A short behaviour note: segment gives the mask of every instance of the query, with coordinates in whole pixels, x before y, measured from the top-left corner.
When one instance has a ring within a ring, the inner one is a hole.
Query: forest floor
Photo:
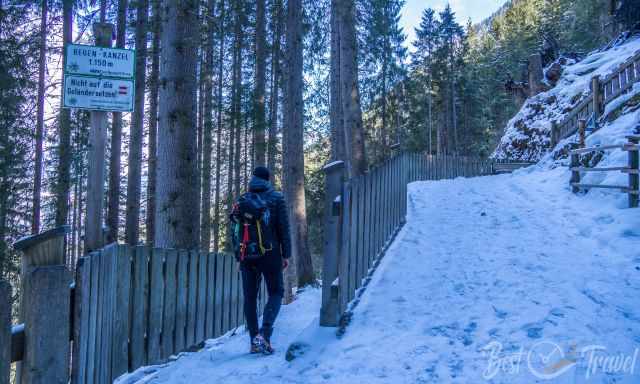
[[[534,382],[573,383],[636,383],[640,381],[640,314],[640,216],[637,209],[625,209],[624,194],[573,195],[569,189],[567,168],[541,170],[536,166],[508,175],[414,183],[410,185],[407,223],[386,255],[361,300],[344,335],[337,339],[334,329],[318,327],[320,291],[312,288],[300,294],[297,301],[283,308],[273,340],[277,353],[271,356],[249,355],[246,332],[209,341],[203,351],[183,354],[177,360],[163,366],[147,367],[121,378],[118,383],[444,383],[530,383]],[[284,357],[288,345],[296,340],[310,345],[305,354],[288,363]]]

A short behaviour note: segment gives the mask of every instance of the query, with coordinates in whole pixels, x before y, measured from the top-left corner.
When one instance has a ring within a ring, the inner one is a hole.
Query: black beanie
[[[263,166],[259,166],[254,169],[253,174],[256,177],[260,178],[264,180],[269,181],[270,177],[270,171],[265,167]]]

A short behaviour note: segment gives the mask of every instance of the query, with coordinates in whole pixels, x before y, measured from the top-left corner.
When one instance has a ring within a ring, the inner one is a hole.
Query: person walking
[[[244,297],[244,312],[250,339],[250,352],[270,354],[274,352],[271,341],[275,321],[280,309],[284,293],[283,270],[287,268],[291,252],[291,241],[287,209],[283,195],[275,190],[270,182],[270,172],[266,167],[260,166],[254,169],[248,192],[242,195],[234,205],[230,216],[232,227],[232,236],[236,258],[240,263]],[[262,327],[258,324],[257,300],[262,278],[266,281],[268,299],[263,312]]]

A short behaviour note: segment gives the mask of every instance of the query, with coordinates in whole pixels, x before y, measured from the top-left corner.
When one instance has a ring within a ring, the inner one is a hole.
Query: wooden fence
[[[240,273],[233,255],[111,244],[78,260],[75,282],[69,290],[69,282],[63,278],[57,279],[58,296],[65,298],[69,311],[47,307],[47,303],[52,303],[47,286],[25,298],[29,303],[31,317],[25,316],[26,332],[23,325],[13,326],[13,335],[4,332],[11,327],[4,305],[0,310],[0,383],[4,384],[9,362],[22,361],[23,365],[40,367],[43,357],[36,364],[30,361],[38,357],[36,343],[40,342],[55,360],[63,363],[56,370],[56,380],[50,379],[53,369],[39,379],[25,381],[29,383],[67,383],[70,375],[72,384],[94,384],[110,383],[119,376],[143,366],[167,361],[170,356],[200,346],[207,339],[216,337],[244,324],[242,287]],[[55,340],[73,340],[71,362],[63,358],[68,355],[58,344],[54,348],[50,344]],[[259,297],[259,310],[266,304],[266,290],[263,282]],[[7,286],[0,281],[0,303],[5,301]],[[38,267],[35,272],[42,273],[42,269],[61,268],[69,276],[69,271],[62,265],[54,267]],[[49,313],[64,314],[56,321],[45,321]],[[54,339],[50,334],[61,329],[72,331]],[[48,341],[43,342],[29,336],[36,332]],[[27,281],[40,282],[41,278],[28,278]],[[12,340],[4,344],[7,337]]]
[[[326,180],[325,227],[322,304],[320,322],[324,326],[338,326],[349,312],[351,303],[357,303],[358,290],[365,286],[386,249],[405,222],[407,203],[407,183],[419,180],[436,180],[460,177],[468,177],[493,174],[493,161],[451,156],[435,156],[411,153],[399,155],[363,175],[345,181],[344,163],[338,161],[325,166]]]
[[[142,246],[133,247],[114,244],[79,260],[75,296],[78,305],[75,315],[77,322],[74,328],[76,345],[72,377],[74,383],[109,383],[122,374],[142,366],[165,361],[171,356],[195,346],[210,338],[217,337],[244,323],[241,276],[232,255],[179,250],[153,248]],[[263,307],[266,297],[263,285],[259,300],[259,308]]]
[[[638,207],[639,203],[640,185],[640,157],[639,153],[640,149],[640,136],[627,136],[628,143],[621,145],[610,145],[576,149],[571,151],[571,175],[570,184],[574,193],[587,189],[596,188],[614,189],[628,194],[628,207],[633,208]],[[628,153],[628,166],[604,167],[587,167],[582,165],[580,157],[582,154],[613,149],[619,149]],[[628,174],[628,185],[585,184],[581,182],[581,174],[585,172],[609,172],[616,171]]]
[[[604,111],[605,106],[613,100],[633,87],[633,84],[640,81],[640,51],[638,51],[609,75],[602,79],[596,76],[592,78],[591,82],[589,95],[581,101],[565,116],[563,120],[552,125],[551,143],[554,147],[559,141],[572,135],[578,131],[579,123],[581,119],[587,121],[593,118],[594,124]]]

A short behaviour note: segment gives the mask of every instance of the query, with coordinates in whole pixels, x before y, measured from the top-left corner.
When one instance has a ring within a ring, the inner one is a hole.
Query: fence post
[[[43,383],[48,384],[67,383],[69,379],[70,315],[70,273],[65,266],[64,253],[64,237],[69,231],[69,226],[62,226],[42,233],[24,238],[13,244],[14,249],[23,252],[22,263],[22,285],[23,289],[21,306],[22,318],[25,324],[24,356],[21,369],[21,384]]]
[[[552,120],[551,125],[551,135],[550,142],[551,150],[553,150],[558,143],[558,129],[557,122]]]
[[[9,283],[0,279],[0,383],[2,384],[9,383],[11,366],[11,326],[12,322],[11,311],[11,287]]]
[[[592,101],[593,105],[592,106],[594,117],[594,126],[597,130],[597,121],[600,116],[602,112],[600,79],[598,75],[591,78],[591,85]]]
[[[340,161],[336,161],[324,167],[325,177],[325,204],[324,235],[323,281],[322,290],[322,303],[320,317],[320,326],[334,327],[338,325],[340,316],[339,304],[338,285],[333,284],[338,276],[338,268],[340,256],[339,251],[341,246],[340,235],[341,231],[340,218],[343,212],[343,204],[341,196],[344,176],[344,162]]]
[[[25,326],[25,349],[22,384],[67,384],[69,379],[69,364],[68,360],[70,343],[69,331],[70,305],[69,285],[71,281],[70,274],[63,264],[53,266],[44,266],[28,267],[26,276],[24,297],[28,304],[25,308],[24,314]]]
[[[584,149],[585,145],[585,138],[586,120],[584,119],[580,119],[579,118],[578,123],[579,147]]]
[[[572,193],[577,193],[579,190],[579,188],[574,186],[573,187],[573,183],[579,183],[580,181],[580,174],[577,168],[579,167],[579,154],[575,153],[571,153],[571,161],[570,165],[571,169],[571,177],[570,182],[572,189]]]
[[[640,176],[638,173],[640,168],[640,152],[637,150],[629,150],[628,154],[630,173],[628,174],[629,188],[628,200],[629,202],[629,207],[632,208],[638,207],[639,202]],[[630,145],[635,145],[637,146],[640,141],[640,136],[629,136],[628,139]]]

